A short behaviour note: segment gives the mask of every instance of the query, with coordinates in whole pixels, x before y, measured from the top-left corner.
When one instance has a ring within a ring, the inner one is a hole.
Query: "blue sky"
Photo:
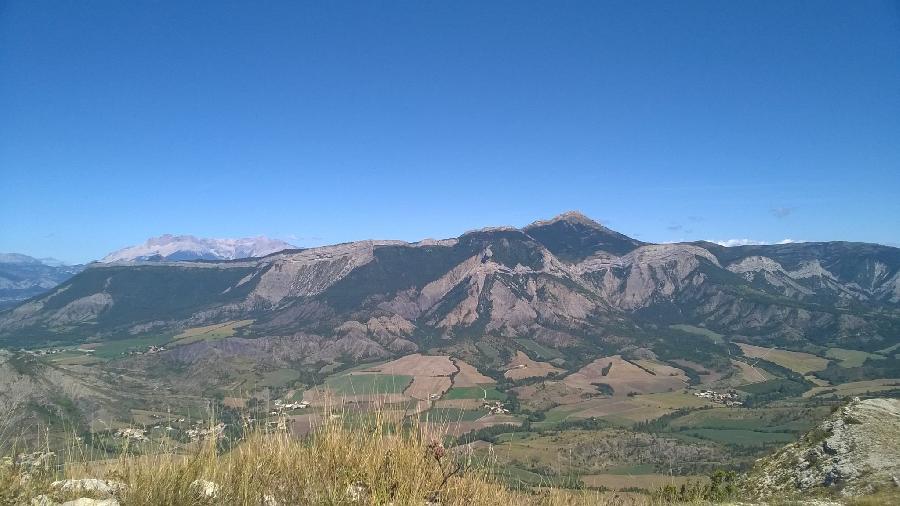
[[[368,238],[414,239],[455,236],[466,230],[491,225],[521,225],[574,208],[642,240],[853,240],[900,244],[900,8],[896,2],[428,2],[154,2],[0,1],[0,250],[83,261],[166,232],[218,237],[268,235],[306,246]]]

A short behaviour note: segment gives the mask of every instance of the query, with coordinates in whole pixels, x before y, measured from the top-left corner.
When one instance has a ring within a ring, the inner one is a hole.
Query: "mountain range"
[[[16,305],[27,299],[48,291],[82,270],[84,265],[68,265],[51,258],[38,259],[26,255],[11,253],[0,254],[0,309]]]
[[[296,248],[286,242],[261,236],[255,237],[232,239],[197,238],[191,235],[176,235],[166,234],[161,236],[151,238],[141,245],[130,246],[111,253],[100,259],[101,263],[142,261],[217,260],[230,260],[253,257],[259,257],[283,250]]]
[[[229,260],[263,256],[282,250],[296,248],[286,242],[261,236],[235,239],[198,238],[190,235],[166,235],[149,238],[144,244],[127,247],[108,254],[98,262],[105,263],[118,263],[158,261]],[[0,309],[11,307],[27,299],[46,292],[84,269],[85,265],[70,265],[52,258],[36,258],[16,253],[2,253],[0,257]]]
[[[796,441],[753,477],[758,490],[851,490],[863,493],[888,480],[897,449],[881,443],[896,435],[883,413],[896,413],[896,400],[858,405],[847,417],[835,418],[844,402],[853,396],[890,398],[900,396],[900,249],[875,244],[831,242],[724,247],[710,242],[655,244],[631,238],[574,212],[519,228],[499,227],[470,231],[455,238],[414,242],[369,240],[307,249],[285,249],[258,258],[175,260],[168,251],[143,249],[127,260],[95,262],[62,283],[0,313],[0,441],[50,441],[59,448],[74,431],[102,459],[115,459],[123,447],[139,444],[153,451],[166,441],[193,441],[208,426],[202,418],[214,415],[235,438],[248,418],[303,436],[321,421],[383,409],[392,416],[417,419],[453,436],[447,444],[478,442],[477,457],[491,458],[520,485],[520,476],[534,476],[534,485],[648,488],[715,472],[746,469],[781,444]],[[640,473],[625,483],[621,473]],[[879,441],[853,449],[874,436]]]
[[[541,345],[573,353],[645,349],[660,355],[685,343],[666,335],[673,326],[684,325],[739,337],[745,342],[793,347],[832,346],[872,351],[895,344],[900,334],[900,249],[867,243],[828,242],[726,247],[707,242],[664,244],[644,243],[603,226],[573,211],[523,228],[501,227],[470,231],[457,238],[414,243],[369,240],[308,249],[293,249],[245,260],[187,262],[149,244],[91,265],[50,292],[0,314],[0,343],[26,347],[60,343],[88,342],[167,332],[222,322],[252,320],[235,337],[201,345],[216,348],[238,347],[250,354],[279,345],[298,360],[311,363],[349,357],[354,360],[371,359],[453,343],[529,338]]]

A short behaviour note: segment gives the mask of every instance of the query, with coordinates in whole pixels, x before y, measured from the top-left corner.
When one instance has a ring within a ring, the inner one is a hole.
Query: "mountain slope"
[[[658,343],[660,325],[682,324],[699,325],[758,344],[835,345],[859,349],[881,349],[896,343],[900,330],[900,250],[879,245],[850,243],[817,243],[727,248],[707,243],[647,244],[612,231],[574,212],[521,228],[495,228],[469,232],[455,239],[410,243],[394,241],[366,241],[302,250],[287,250],[261,258],[224,262],[138,262],[131,264],[95,264],[54,291],[0,315],[0,339],[21,346],[50,342],[106,339],[111,335],[177,331],[186,327],[233,320],[253,319],[256,323],[242,330],[244,336],[305,336],[310,339],[347,339],[348,349],[363,350],[371,357],[435,343],[462,340],[529,338],[555,348],[593,350]]]

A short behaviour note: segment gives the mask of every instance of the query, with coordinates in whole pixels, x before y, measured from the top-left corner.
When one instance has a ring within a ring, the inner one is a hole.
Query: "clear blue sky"
[[[900,7],[898,2],[523,2],[228,2],[0,1],[0,250],[82,262],[164,232],[226,237],[266,234],[306,246],[367,238],[416,239],[455,236],[468,229],[491,225],[521,225],[576,208],[620,231],[647,241],[752,239],[759,241],[836,239],[900,244]]]

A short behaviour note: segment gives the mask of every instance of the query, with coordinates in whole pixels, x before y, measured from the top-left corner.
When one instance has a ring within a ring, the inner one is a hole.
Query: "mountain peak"
[[[192,260],[230,260],[243,258],[264,256],[282,250],[296,247],[283,241],[262,236],[233,239],[198,238],[192,235],[181,235],[165,234],[160,236],[150,238],[142,244],[127,247],[109,254],[99,261],[104,263],[155,260],[187,261]]]
[[[591,219],[579,211],[568,211],[548,220],[537,221],[525,227],[523,231],[540,242],[550,251],[564,261],[576,262],[598,253],[603,252],[619,256],[626,254],[643,244],[643,243],[612,230]]]
[[[525,227],[526,229],[550,225],[561,222],[585,225],[593,228],[606,229],[603,225],[593,220],[581,212],[576,210],[572,210],[560,214],[548,220],[538,220]]]

